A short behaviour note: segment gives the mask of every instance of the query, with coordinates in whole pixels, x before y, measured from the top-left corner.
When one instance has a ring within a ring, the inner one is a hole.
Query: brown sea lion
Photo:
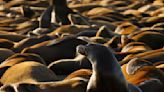
[[[118,34],[116,34],[110,30],[108,30],[106,26],[101,26],[103,27],[100,27],[96,34],[96,37],[102,37],[107,38],[111,38],[117,35]]]
[[[24,39],[28,37],[24,35],[14,34],[0,34],[0,38],[5,39],[7,39],[14,42],[18,42],[22,40],[23,39]]]
[[[144,92],[154,92],[154,90],[159,91],[157,92],[162,92],[162,87],[164,84],[163,85],[164,79],[163,81],[164,73],[159,69],[155,68],[151,62],[144,60],[135,58],[133,59],[126,64],[122,66],[122,71],[124,75],[128,82],[133,84],[136,85],[140,86],[140,87],[143,91]],[[154,87],[150,87],[149,89],[143,87],[147,85],[147,87],[152,86],[148,83],[153,83],[151,84],[155,86]]]
[[[164,52],[163,54],[164,49],[162,48],[163,49],[152,50],[141,53],[135,54],[130,54],[121,61],[119,63],[122,65],[128,63],[131,59],[136,58],[144,59],[149,61],[154,64],[159,62],[162,61],[163,61],[163,56]]]
[[[81,13],[86,12],[84,11],[88,11],[92,9],[97,7],[101,7],[101,5],[93,3],[84,3],[86,4],[81,3],[79,4],[72,4],[74,5],[70,4],[69,3],[69,7],[72,9],[76,10]]]
[[[125,47],[123,42],[121,45],[123,45],[120,47],[122,47],[120,51],[116,51],[115,54],[116,57],[118,61],[122,61],[123,59],[123,61],[127,59],[136,55],[136,54],[143,53],[147,51],[153,50],[149,47],[149,46],[141,42],[130,42],[126,44],[125,43]],[[125,41],[127,41],[126,39]]]
[[[12,50],[4,48],[0,48],[0,62],[2,62],[9,57],[15,54]]]
[[[23,83],[11,84],[2,86],[0,89],[1,92],[12,92],[10,91],[15,92],[86,92],[86,88],[88,81],[88,80],[83,78],[77,77],[75,78],[69,79],[61,81],[53,82],[45,82],[29,83]]]
[[[163,47],[164,46],[163,42],[164,44],[164,35],[160,33],[156,32],[143,32],[141,33],[136,35],[130,38],[133,39],[135,41],[142,42],[146,44],[152,48],[153,49],[159,49]]]
[[[28,61],[33,61],[46,65],[45,61],[39,56],[40,55],[30,53],[26,53],[20,54],[22,53],[16,53],[18,54],[13,54],[13,55],[9,57],[0,64],[0,78],[6,71],[6,70],[12,66],[15,66],[13,65],[17,64]]]
[[[122,48],[121,52],[142,52],[140,51],[144,52],[147,51],[152,50],[149,46],[141,42],[131,42],[129,43]]]
[[[98,28],[96,27],[91,27],[87,25],[64,25],[60,27],[59,27],[55,30],[47,34],[47,35],[52,36],[59,34],[67,33],[70,34],[75,34],[85,31],[97,31]]]
[[[45,60],[47,64],[49,64],[54,61],[61,59],[72,58],[74,58],[76,54],[76,46],[82,44],[86,44],[88,43],[84,41],[76,38],[77,37],[67,36],[65,37],[53,40],[50,44],[42,45],[38,45],[36,44],[37,46],[34,45],[34,46],[26,48],[21,52],[24,53],[34,53],[39,55]],[[48,55],[46,54],[44,53],[48,53]]]
[[[45,61],[38,55],[37,54],[29,53],[17,53],[9,57],[4,61],[0,64],[0,67],[8,66],[12,66],[19,63],[27,61],[33,61],[38,62],[42,64],[46,65]]]
[[[1,78],[1,80],[0,80],[2,84],[8,84],[22,82],[34,82],[38,81],[40,82],[51,81],[55,81],[57,80],[57,76],[50,70],[44,65],[37,62],[33,62],[29,61],[31,62],[25,61],[27,62],[23,62],[15,65],[7,69],[6,71]]]
[[[140,29],[138,27],[130,22],[124,21],[126,22],[124,22],[117,26],[116,31],[115,29],[115,33],[125,35],[127,35],[135,31],[138,31]]]
[[[81,69],[91,69],[91,65],[88,59],[85,57],[81,55],[76,56],[74,59],[64,59],[58,60],[53,62],[48,65],[48,68],[52,70],[55,74],[60,75],[66,75],[70,74],[75,71]]]
[[[15,52],[20,52],[25,48],[36,44],[40,43],[44,41],[45,41],[53,39],[51,37],[46,35],[41,35],[43,36],[34,37],[26,38],[20,41],[15,44],[12,50]]]
[[[87,91],[85,92],[113,92],[111,91],[120,92],[130,92],[130,89],[133,92],[131,89],[131,88],[126,81],[121,71],[121,69],[120,65],[119,65],[117,60],[114,56],[114,55],[110,49],[102,45],[98,44],[89,44],[87,45],[81,45],[77,46],[77,52],[81,54],[86,56],[90,61],[92,65],[92,70],[93,72],[91,77],[87,86]],[[140,92],[140,90],[136,91],[139,92]],[[119,89],[118,87],[119,85]]]
[[[7,39],[0,39],[0,48],[5,48],[9,49],[13,48],[14,44],[14,42]]]
[[[71,79],[77,77],[82,77],[88,79],[90,78],[92,74],[92,70],[88,69],[82,69],[75,71],[70,74],[65,78],[64,79],[64,80]]]
[[[114,10],[108,9],[110,8],[100,7],[96,7],[98,8],[94,8],[90,10],[87,14],[87,16],[92,16],[97,15],[95,16],[100,15],[101,15],[109,13],[113,11]]]

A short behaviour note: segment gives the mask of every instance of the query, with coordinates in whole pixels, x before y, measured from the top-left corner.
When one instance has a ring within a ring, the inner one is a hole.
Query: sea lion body
[[[0,89],[1,92],[12,92],[10,91],[15,92],[85,92],[88,81],[89,80],[80,77],[76,77],[76,78],[69,79],[61,81],[53,82],[43,82],[27,83],[23,83],[23,82],[15,84],[11,84],[2,86]]]
[[[0,80],[2,84],[8,84],[22,82],[27,82],[27,83],[31,82],[35,82],[40,81],[40,82],[51,81],[55,81],[57,80],[57,76],[50,70],[44,65],[37,62],[24,62],[17,64],[13,66],[6,70],[6,71],[1,78],[1,80]]]
[[[84,45],[79,45],[77,48],[77,52],[79,52],[81,54],[86,56],[90,61],[92,65],[92,70],[93,72],[91,77],[87,86],[87,92],[114,92],[112,91],[119,92],[129,92],[130,88],[128,88],[128,84],[125,79],[123,75],[120,67],[117,60],[116,59],[112,53],[112,51],[108,48],[99,44],[90,44],[83,46]],[[119,85],[119,89],[118,87]]]
[[[80,56],[77,56],[73,59],[64,59],[58,60],[53,62],[48,65],[48,68],[52,70],[55,74],[60,75],[66,75],[70,74],[75,71],[81,69],[91,69],[91,65],[88,59],[82,56],[82,55],[78,55]]]
[[[9,57],[15,54],[12,50],[4,48],[0,48],[0,62],[2,62]]]
[[[34,53],[39,55],[45,60],[47,64],[49,64],[54,61],[61,59],[67,59],[74,58],[76,54],[76,46],[82,44],[86,44],[86,42],[82,40],[75,38],[77,37],[73,37],[67,36],[69,37],[65,37],[57,40],[51,41],[51,43],[50,44],[42,45],[43,46],[39,45],[39,47],[37,44],[31,47],[27,48],[26,48],[20,53]],[[44,53],[48,53],[48,55],[46,54]]]
[[[53,7],[51,20],[54,22],[59,23],[61,23],[63,25],[70,24],[71,23],[68,18],[68,14],[73,13],[74,13],[72,9],[70,9],[67,5],[67,1],[65,0],[60,1],[62,0],[49,0],[50,7],[51,5]],[[54,16],[53,14],[54,12]]]

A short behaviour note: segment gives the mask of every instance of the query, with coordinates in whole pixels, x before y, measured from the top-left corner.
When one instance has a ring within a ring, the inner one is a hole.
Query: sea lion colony
[[[0,0],[0,79],[0,92],[164,92],[164,0],[67,0]]]

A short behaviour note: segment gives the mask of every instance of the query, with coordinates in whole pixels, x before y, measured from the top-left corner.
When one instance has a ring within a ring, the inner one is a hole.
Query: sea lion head
[[[90,61],[96,61],[91,59],[94,59],[94,56],[98,57],[102,59],[104,59],[102,58],[108,55],[114,55],[112,54],[111,53],[110,49],[109,49],[106,47],[102,45],[98,44],[90,43],[92,44],[88,44],[84,46],[85,45],[81,45],[77,46],[77,52],[83,55],[89,57],[87,58],[92,60]]]

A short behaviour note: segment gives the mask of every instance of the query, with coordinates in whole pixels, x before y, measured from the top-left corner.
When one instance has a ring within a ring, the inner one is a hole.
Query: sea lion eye
[[[77,46],[76,51],[77,49],[77,52],[83,55],[87,55],[87,53],[86,46],[82,45],[78,45],[80,46]]]

